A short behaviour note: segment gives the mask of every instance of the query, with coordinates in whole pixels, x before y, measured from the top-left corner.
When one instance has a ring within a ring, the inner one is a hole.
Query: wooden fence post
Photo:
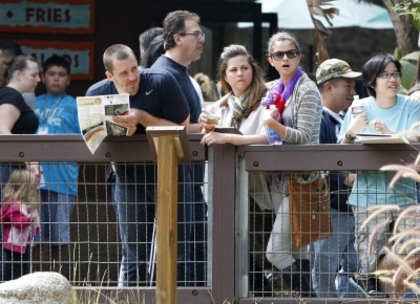
[[[178,165],[180,161],[185,161],[189,159],[189,147],[185,127],[148,127],[146,130],[149,140],[149,144],[152,150],[152,155],[157,161],[158,172],[157,189],[157,234],[156,285],[156,304],[176,304],[177,300],[177,244],[178,240],[177,219],[178,197]]]

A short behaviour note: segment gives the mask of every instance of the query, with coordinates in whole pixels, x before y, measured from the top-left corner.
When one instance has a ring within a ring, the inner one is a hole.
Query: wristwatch
[[[345,138],[352,141],[356,139],[356,136],[351,136],[351,135],[346,133],[345,136]]]

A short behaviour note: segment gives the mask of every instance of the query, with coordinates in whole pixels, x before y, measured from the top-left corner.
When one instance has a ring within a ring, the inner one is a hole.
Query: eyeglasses
[[[282,51],[278,51],[271,54],[271,58],[276,61],[279,61],[283,59],[284,57],[284,55],[286,55],[288,59],[292,59],[297,57],[299,55],[299,51],[296,49],[292,49],[284,52]]]
[[[391,73],[387,72],[385,72],[378,75],[378,76],[383,79],[391,79],[389,78],[394,77],[395,79],[399,79],[402,75],[402,73],[400,72],[395,72]]]
[[[205,39],[205,33],[201,32],[195,32],[193,33],[178,33],[182,36],[190,35],[194,36],[198,39]]]

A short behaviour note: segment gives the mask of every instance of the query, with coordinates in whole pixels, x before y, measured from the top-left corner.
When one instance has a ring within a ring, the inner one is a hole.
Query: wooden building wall
[[[93,42],[94,47],[93,66],[93,80],[73,80],[68,89],[68,93],[73,96],[84,95],[88,87],[95,82],[105,77],[102,59],[102,54],[107,47],[115,43],[120,43],[128,45],[138,54],[138,38],[139,34],[150,26],[151,15],[150,13],[152,2],[151,0],[125,0],[121,1],[109,0],[95,0],[94,18],[95,18],[93,34],[73,34],[51,33],[46,31],[41,33],[26,32],[25,30],[19,31],[8,32],[4,30],[0,31],[0,41],[5,39],[22,40],[37,40],[45,42],[58,41],[66,43],[71,42]],[[37,93],[42,93],[46,90],[41,83],[37,88]],[[53,1],[59,3],[77,3],[79,0],[68,0],[66,1]],[[17,2],[15,1],[5,0],[5,2]]]

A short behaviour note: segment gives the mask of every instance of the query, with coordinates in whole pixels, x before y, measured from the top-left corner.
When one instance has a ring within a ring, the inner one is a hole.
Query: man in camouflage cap
[[[342,78],[347,78],[354,79],[362,75],[361,73],[352,71],[350,65],[345,61],[333,58],[334,59],[329,59],[323,62],[318,68],[316,72],[316,78],[318,86],[322,84],[331,79]]]
[[[347,199],[351,189],[347,172],[337,171],[331,171],[328,176],[331,192],[331,219],[333,227],[333,235],[330,239],[322,240],[311,244],[311,259],[313,288],[319,298],[338,298],[355,297],[355,289],[349,289],[349,274],[357,272],[357,256],[354,244],[355,240],[354,230],[355,220],[351,209],[347,203]],[[361,73],[353,72],[348,63],[338,59],[329,59],[322,63],[316,71],[316,79],[322,98],[324,108],[322,115],[320,135],[320,144],[337,143],[337,137],[339,133],[342,121],[342,111],[351,105],[355,93],[355,78],[359,77]],[[337,288],[335,284],[338,268],[339,270]]]

